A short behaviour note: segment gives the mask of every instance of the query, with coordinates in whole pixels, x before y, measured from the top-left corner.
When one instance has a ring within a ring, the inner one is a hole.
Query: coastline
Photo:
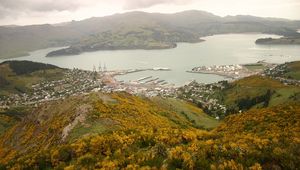
[[[233,76],[232,76],[225,73],[214,72],[204,71],[185,71],[189,73],[204,74],[209,74],[221,76],[225,78],[236,79],[238,78]]]

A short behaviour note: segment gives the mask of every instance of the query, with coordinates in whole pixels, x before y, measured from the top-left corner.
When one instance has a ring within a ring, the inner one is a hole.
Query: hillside
[[[287,70],[285,74],[283,75],[287,78],[291,79],[300,80],[300,61],[295,61],[293,62],[287,63]]]
[[[17,94],[24,93],[28,93],[32,90],[31,86],[39,82],[46,80],[52,80],[59,79],[62,77],[63,73],[63,69],[53,65],[40,63],[37,63],[29,61],[5,61],[7,62],[0,63],[0,99],[4,96],[6,96],[13,93]]]
[[[150,100],[132,96],[124,93],[110,94],[95,93],[85,96],[72,97],[65,100],[46,103],[28,112],[21,121],[12,126],[0,139],[0,155],[2,167],[22,169],[59,169],[63,168],[70,169],[92,169],[96,168],[111,169],[149,169],[153,168],[172,169],[240,169],[244,168],[255,169],[294,169],[299,167],[300,125],[300,107],[298,103],[273,107],[265,109],[256,109],[240,114],[230,116],[214,130],[210,131],[194,128],[191,121],[173,111],[160,106]]]
[[[299,81],[300,79],[300,61],[295,61],[293,62],[289,62],[282,64],[279,65],[273,69],[266,70],[265,72],[268,76],[276,78],[280,78],[294,80]]]
[[[277,80],[266,77],[256,76],[248,77],[237,81],[231,84],[225,89],[221,93],[221,100],[225,105],[229,106],[229,112],[237,112],[240,110],[247,110],[253,108],[258,108],[274,106],[280,104],[299,101],[300,90],[299,86],[286,85]]]
[[[26,113],[22,114],[22,121],[19,121],[6,131],[0,139],[0,158],[2,164],[6,164],[12,161],[12,165],[16,167],[18,162],[24,166],[28,159],[34,159],[45,150],[55,148],[66,144],[70,144],[89,136],[91,137],[113,135],[120,133],[135,135],[136,132],[148,131],[161,132],[165,130],[180,129],[196,129],[193,127],[215,127],[219,122],[205,115],[201,110],[194,106],[184,102],[177,101],[183,105],[179,108],[187,112],[184,115],[182,110],[175,111],[169,108],[163,107],[150,100],[132,96],[124,93],[110,94],[93,93],[85,96],[70,97],[66,100],[62,100],[47,102],[35,108],[29,109]],[[142,148],[153,144],[145,138],[145,141],[136,145]],[[213,125],[207,125],[208,118]],[[185,115],[193,115],[193,118],[189,118]],[[31,162],[28,166],[34,166]],[[206,116],[205,120],[201,119]],[[193,121],[194,118],[198,121]],[[103,149],[109,149],[108,147]],[[42,160],[47,161],[47,159]]]
[[[239,16],[221,17],[202,11],[185,11],[180,13],[168,14],[155,13],[133,12],[102,17],[96,17],[80,21],[76,21],[60,24],[51,25],[47,24],[43,25],[21,26],[11,27],[0,27],[0,58],[10,58],[25,55],[34,50],[51,47],[72,46],[71,54],[75,54],[84,51],[111,49],[134,49],[139,48],[143,49],[164,48],[172,48],[178,42],[197,42],[199,37],[210,35],[228,33],[234,33],[257,32],[282,35],[288,36],[297,34],[295,30],[300,28],[300,22],[282,19],[264,18],[249,16]],[[60,51],[49,55],[55,55],[68,54],[68,52]]]
[[[176,97],[193,102],[210,115],[217,118],[224,118],[228,115],[237,113],[257,108],[264,108],[271,107],[286,103],[300,102],[300,89],[298,80],[282,78],[278,76],[277,71],[282,70],[280,65],[271,72],[264,76],[260,75],[256,75],[244,78],[231,82],[223,81],[216,83],[204,85],[196,82],[193,82],[185,86],[181,87],[177,90]],[[295,69],[291,72],[286,72],[287,74],[297,72],[296,67],[292,67]],[[283,65],[294,65],[293,62]]]

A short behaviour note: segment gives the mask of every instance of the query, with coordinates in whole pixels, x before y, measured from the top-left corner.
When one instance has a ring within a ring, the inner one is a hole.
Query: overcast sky
[[[300,0],[0,0],[0,25],[10,25],[12,24],[21,25],[51,23],[56,23],[74,20],[79,20],[95,16],[102,16],[136,10],[150,12],[170,13],[194,9],[208,11],[220,16],[244,14],[245,15],[251,15],[267,17],[276,17],[300,20]]]

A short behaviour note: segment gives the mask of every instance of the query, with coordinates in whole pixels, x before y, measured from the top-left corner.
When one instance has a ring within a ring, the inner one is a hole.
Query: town
[[[175,97],[178,98],[186,100],[196,104],[201,108],[204,109],[205,112],[214,117],[217,119],[220,119],[220,115],[222,115],[226,114],[227,110],[226,106],[220,103],[220,102],[216,97],[215,95],[217,91],[219,91],[223,89],[228,85],[228,81],[221,81],[217,83],[208,84],[204,84],[196,82],[197,81],[192,81],[192,82],[184,86],[177,89]]]
[[[42,102],[52,100],[62,99],[69,96],[86,93],[101,87],[101,82],[97,81],[94,73],[90,71],[86,71],[77,69],[70,70],[64,70],[64,76],[61,80],[48,81],[44,81],[34,85],[32,85],[32,92],[28,93],[17,94],[11,95],[1,100],[0,103],[1,106],[5,106],[32,105],[36,105]]]
[[[66,97],[90,93],[100,91],[104,93],[108,93],[124,91],[131,94],[136,95],[143,95],[149,97],[160,95],[169,95],[175,93],[176,88],[175,90],[174,86],[169,84],[163,80],[159,80],[158,78],[146,77],[138,80],[125,83],[121,81],[117,81],[114,76],[128,74],[136,72],[149,70],[160,71],[168,71],[168,68],[139,69],[130,70],[112,71],[107,71],[106,69],[102,69],[90,71],[82,70],[74,68],[75,69],[66,69],[62,71],[64,75],[62,79],[50,81],[43,81],[37,84],[32,85],[31,92],[27,93],[16,94],[10,95],[6,97],[1,98],[0,103],[1,108],[7,108],[11,106],[15,106],[30,105],[36,106],[40,103],[47,101],[63,99]]]
[[[267,63],[263,61],[259,61],[256,63],[247,64],[223,65],[203,66],[193,68],[191,71],[187,71],[193,73],[212,74],[218,75],[226,77],[233,79],[239,79],[245,77],[262,73],[265,69],[272,68],[274,68],[276,65],[277,64]]]
[[[288,70],[288,66],[286,62],[285,64],[278,65],[275,67],[269,68],[265,70],[264,71],[262,75],[264,75],[280,81],[281,82],[286,85],[291,85],[300,86],[300,80],[295,80],[288,76],[286,78],[284,75],[287,71]]]

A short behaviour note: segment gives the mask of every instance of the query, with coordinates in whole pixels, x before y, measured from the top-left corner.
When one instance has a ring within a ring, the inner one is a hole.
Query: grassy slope
[[[289,72],[285,73],[285,77],[294,78],[292,79],[300,80],[300,61],[296,61],[294,62],[288,63],[288,71]]]
[[[192,122],[195,126],[196,127],[201,127],[209,129],[216,127],[219,123],[218,121],[204,113],[201,109],[195,106],[194,105],[178,99],[166,98],[153,98],[152,100],[156,103],[164,108],[166,108],[172,110],[176,113],[177,113],[176,116],[179,116],[188,120]]]
[[[236,107],[241,100],[249,100],[247,101],[253,100],[254,104],[250,108],[262,107],[263,105],[268,106],[272,106],[288,102],[293,102],[298,99],[292,97],[300,94],[300,88],[296,86],[291,86],[285,85],[278,81],[270,78],[259,76],[252,76],[233,82],[230,87],[222,91],[221,94],[223,101],[227,106]],[[261,96],[267,96],[268,91],[270,94],[270,98]],[[244,108],[238,108],[243,109]]]

